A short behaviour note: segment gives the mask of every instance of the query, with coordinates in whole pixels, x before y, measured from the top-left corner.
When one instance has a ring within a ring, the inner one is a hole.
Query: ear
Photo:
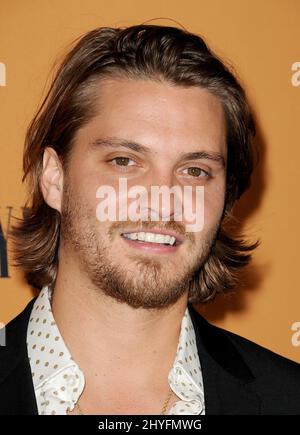
[[[44,199],[47,204],[54,209],[60,212],[61,210],[62,197],[63,187],[63,171],[62,167],[61,162],[55,150],[50,147],[46,147],[44,151],[43,160],[43,168],[41,176],[40,183],[41,188]]]

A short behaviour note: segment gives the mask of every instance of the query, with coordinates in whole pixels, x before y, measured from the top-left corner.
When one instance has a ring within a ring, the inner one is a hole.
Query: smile
[[[160,253],[167,252],[173,252],[178,249],[179,245],[183,242],[179,238],[174,236],[174,235],[155,232],[129,232],[127,233],[122,233],[121,235],[124,241],[130,246],[139,249],[145,250],[149,252],[155,252]]]

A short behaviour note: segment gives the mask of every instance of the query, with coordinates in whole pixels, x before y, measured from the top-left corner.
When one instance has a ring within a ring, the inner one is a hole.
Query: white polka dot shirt
[[[45,286],[41,291],[33,306],[27,332],[27,347],[39,415],[66,415],[68,411],[72,411],[84,388],[85,383],[84,374],[73,359],[58,329],[51,310],[51,290],[50,286]],[[194,328],[187,308],[182,319],[180,336],[175,359],[168,376],[169,386],[179,399],[168,411],[168,415],[205,415],[203,383],[199,357],[197,350]]]

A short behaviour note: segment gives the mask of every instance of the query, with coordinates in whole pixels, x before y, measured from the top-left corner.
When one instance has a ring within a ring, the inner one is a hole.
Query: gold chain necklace
[[[170,399],[172,395],[172,391],[170,387],[169,390],[168,395],[163,405],[160,415],[164,415],[167,409],[167,407],[169,403]],[[79,414],[80,415],[85,415],[82,410],[78,402],[75,405],[75,409],[76,407]]]

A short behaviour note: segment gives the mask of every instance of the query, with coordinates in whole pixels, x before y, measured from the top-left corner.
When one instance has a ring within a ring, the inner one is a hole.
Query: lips
[[[179,245],[174,245],[174,246],[156,243],[146,242],[136,240],[136,241],[131,240],[124,237],[122,237],[122,239],[126,244],[128,246],[137,250],[143,251],[149,254],[169,254],[173,253],[179,249]]]
[[[121,233],[121,237],[123,234],[138,233],[148,233],[161,234],[172,237],[172,235],[176,239],[174,247],[175,246],[177,246],[181,244],[184,240],[183,236],[177,232],[172,230],[161,229],[161,230],[157,228],[149,229],[142,228],[140,229],[134,229],[129,231],[125,231]],[[147,242],[142,242],[145,243]]]

